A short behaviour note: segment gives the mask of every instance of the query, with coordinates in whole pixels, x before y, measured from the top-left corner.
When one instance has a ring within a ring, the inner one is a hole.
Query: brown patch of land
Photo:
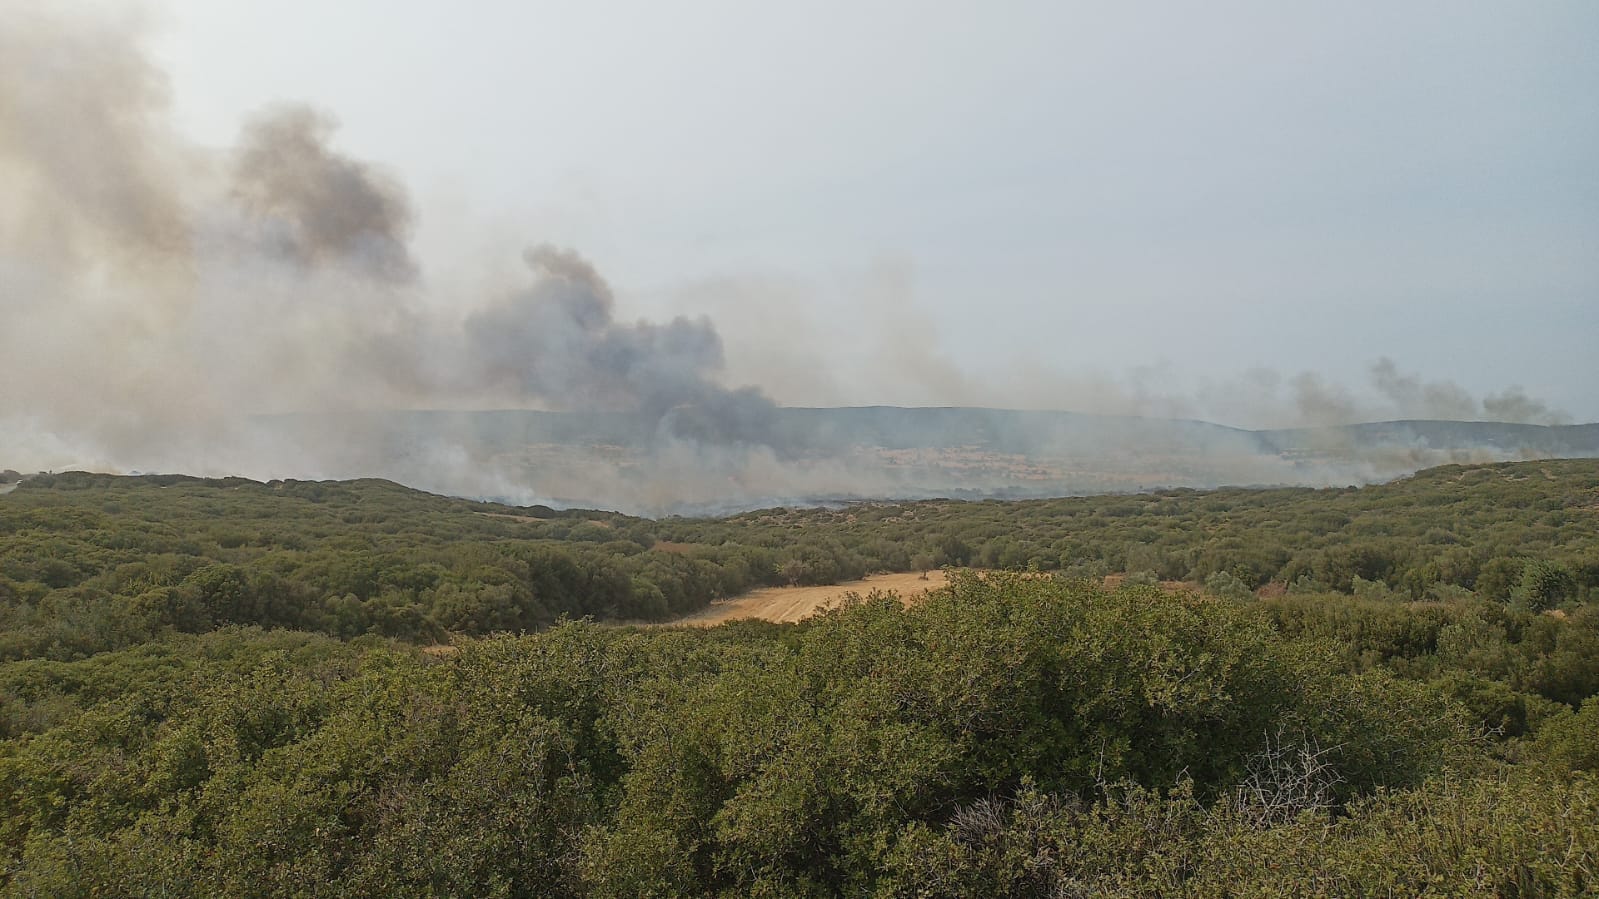
[[[517,515],[504,513],[480,512],[474,513],[482,516],[505,519],[522,522],[531,523],[547,523],[549,519],[538,518],[533,516]]]
[[[658,540],[651,547],[652,550],[676,554],[684,554],[702,547],[700,544],[695,544]]]
[[[797,622],[813,615],[820,609],[836,607],[850,593],[865,595],[874,590],[893,591],[906,601],[914,601],[929,591],[944,586],[947,579],[944,571],[928,571],[925,580],[919,572],[910,572],[872,575],[863,579],[829,586],[780,587],[762,588],[731,598],[714,602],[702,612],[668,623],[674,625],[709,626],[736,619],[760,619],[776,622]]]

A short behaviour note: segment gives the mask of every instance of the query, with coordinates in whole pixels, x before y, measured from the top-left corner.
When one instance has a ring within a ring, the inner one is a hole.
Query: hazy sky
[[[759,383],[784,403],[970,403],[1071,408],[1106,378],[1128,389],[1220,392],[1249,369],[1314,373],[1356,387],[1379,356],[1480,395],[1516,384],[1585,421],[1599,416],[1599,2],[1096,3],[806,2],[476,2],[167,0],[154,3],[153,52],[168,70],[179,129],[207,145],[233,142],[244,115],[276,100],[305,100],[338,116],[340,149],[381,163],[408,184],[419,209],[419,253],[427,279],[467,286],[516,270],[521,246],[546,240],[584,252],[613,283],[623,315],[711,314],[726,340],[731,380]]]

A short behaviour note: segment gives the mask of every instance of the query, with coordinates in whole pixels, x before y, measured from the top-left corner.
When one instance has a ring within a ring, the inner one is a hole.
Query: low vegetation
[[[314,484],[65,475],[30,480],[0,501],[0,866],[4,895],[941,896],[1575,896],[1599,894],[1599,462],[1437,468],[1396,484],[1360,489],[1188,492],[1015,503],[911,503],[661,521],[453,501],[378,482]],[[915,605],[871,595],[794,625],[747,621],[706,629],[628,627],[577,618],[664,617],[750,587],[947,565],[1015,570],[962,573]],[[1102,586],[1107,571],[1129,572],[1117,590]],[[1176,592],[1149,584],[1160,578],[1194,584]]]
[[[0,504],[0,658],[69,658],[137,644],[169,632],[199,633],[230,624],[306,630],[346,639],[368,634],[429,643],[463,635],[538,630],[563,617],[660,621],[702,610],[710,601],[761,586],[835,583],[878,571],[928,570],[944,566],[1043,571],[1088,578],[1128,571],[1134,581],[1183,580],[1230,592],[1342,593],[1377,599],[1443,600],[1472,595],[1537,611],[1587,601],[1599,589],[1599,460],[1434,468],[1403,481],[1365,488],[1191,491],[1030,501],[871,503],[837,509],[773,510],[720,519],[639,519],[608,513],[508,507],[427,495],[385,482],[271,482],[66,474],[28,479]]]

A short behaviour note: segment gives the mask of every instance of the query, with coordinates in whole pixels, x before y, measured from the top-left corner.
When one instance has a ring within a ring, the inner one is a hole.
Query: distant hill
[[[1522,455],[1529,458],[1544,457],[1578,458],[1599,456],[1599,423],[1555,426],[1474,421],[1407,420],[1319,428],[1258,431],[1264,446],[1286,452],[1333,445],[1345,445],[1355,448],[1369,447],[1422,446],[1435,449],[1472,448]]]
[[[1341,445],[1352,449],[1421,446],[1436,450],[1477,448],[1576,457],[1599,456],[1599,424],[1541,425],[1483,421],[1406,420],[1306,428],[1249,430],[1197,420],[1109,416],[1064,411],[1012,410],[976,407],[863,407],[779,407],[768,429],[770,446],[813,452],[871,446],[893,449],[941,449],[975,445],[1001,452],[1046,453],[1068,448],[1097,448],[1108,442],[1135,441],[1144,446],[1178,450],[1205,446],[1217,439],[1245,439],[1267,452],[1291,452]],[[643,447],[658,438],[659,419],[627,413],[497,410],[493,411],[411,411],[376,414],[396,434],[451,434],[505,446],[535,443]],[[311,416],[284,416],[286,420],[309,420]]]
[[[1013,498],[1229,485],[1348,485],[1383,481],[1438,464],[1599,456],[1599,424],[1548,426],[1492,422],[1399,421],[1298,429],[1247,430],[1200,421],[981,408],[871,406],[767,409],[718,433],[738,433],[738,439],[693,437],[694,410],[656,415],[530,411],[414,411],[332,416],[294,415],[259,420],[319,466],[315,472],[274,469],[271,476],[384,477],[438,492],[513,502],[607,508],[648,515],[718,513],[775,505],[810,505],[864,498]]]

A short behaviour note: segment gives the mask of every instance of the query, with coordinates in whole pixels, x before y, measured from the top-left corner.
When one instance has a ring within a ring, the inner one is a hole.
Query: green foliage
[[[1515,599],[1535,611],[1541,611],[1556,607],[1574,596],[1577,584],[1571,572],[1562,565],[1544,560],[1533,560],[1523,568],[1519,582],[1514,594]]]
[[[1341,896],[1585,896],[1599,887],[1599,783],[1587,777],[1567,782],[1519,774],[1507,778],[1437,779],[1414,789],[1380,794],[1353,803],[1336,815],[1312,810],[1292,820],[1263,827],[1247,802],[1198,803],[1186,782],[1166,794],[1137,787],[1118,787],[1091,804],[1024,786],[1011,797],[978,800],[957,810],[947,825],[916,830],[896,851],[881,895],[926,897],[1005,896],[1216,897]]]
[[[1245,601],[1253,598],[1254,594],[1243,580],[1229,572],[1223,571],[1217,571],[1205,579],[1205,590],[1212,595],[1237,601]]]
[[[1159,585],[1159,577],[1155,572],[1147,570],[1129,572],[1122,582],[1129,587],[1154,587]]]
[[[74,663],[21,663],[10,689],[50,712],[0,747],[1,841],[12,891],[22,895],[129,891],[181,895],[268,893],[496,895],[837,894],[887,889],[906,855],[984,797],[1068,797],[1097,795],[1113,782],[1157,791],[1182,782],[1194,804],[1224,803],[1281,733],[1327,748],[1327,802],[1354,802],[1381,789],[1412,789],[1469,746],[1460,716],[1434,694],[1381,673],[1351,674],[1277,633],[1266,615],[1247,605],[1138,587],[1112,592],[1037,576],[956,576],[948,589],[909,609],[890,597],[870,596],[799,626],[639,632],[568,623],[538,636],[472,642],[437,659],[379,643],[345,644],[260,634],[210,635]],[[52,686],[71,706],[45,703]]]
[[[1571,462],[1441,469],[1363,490],[1193,491],[1020,503],[869,503],[838,510],[774,510],[719,520],[659,520],[447,500],[377,482],[311,483],[67,475],[29,481],[0,500],[0,682],[0,895],[966,896],[1589,895],[1599,889],[1599,583],[1592,508],[1599,495],[1599,464]],[[914,606],[873,594],[795,626],[745,621],[707,630],[602,626],[597,619],[665,619],[758,584],[831,582],[880,567],[972,563],[1020,571],[952,572],[950,584]],[[1101,586],[1114,571],[1133,571],[1116,591]]]
[[[1543,725],[1532,747],[1531,757],[1562,771],[1580,771],[1599,772],[1599,697],[1591,697],[1574,713],[1564,708]]]
[[[1462,598],[1466,592],[1539,610],[1584,601],[1599,587],[1598,462],[1578,460],[1433,469],[1399,482],[1354,490],[1176,490],[1149,494],[1014,502],[867,503],[840,509],[768,510],[723,519],[646,521],[608,513],[511,507],[432,496],[380,481],[305,483],[151,476],[126,478],[76,473],[29,479],[0,502],[0,658],[74,658],[159,637],[235,624],[311,630],[347,638],[369,634],[419,641],[546,628],[562,617],[660,621],[699,610],[712,600],[764,585],[836,583],[876,570],[923,570],[944,565],[1060,572],[1070,578],[1094,578],[1125,570],[1133,583],[1186,580],[1238,598],[1265,586],[1298,594],[1345,593],[1391,601]]]

